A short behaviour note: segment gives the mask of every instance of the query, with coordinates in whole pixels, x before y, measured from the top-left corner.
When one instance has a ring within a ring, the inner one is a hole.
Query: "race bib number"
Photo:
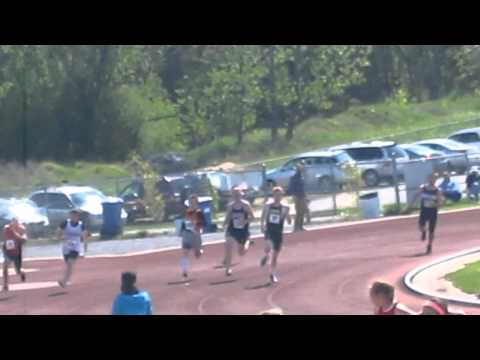
[[[269,218],[269,222],[273,224],[280,224],[281,216],[278,214],[270,214]]]
[[[14,250],[16,248],[16,244],[14,240],[6,240],[5,246],[7,250]]]

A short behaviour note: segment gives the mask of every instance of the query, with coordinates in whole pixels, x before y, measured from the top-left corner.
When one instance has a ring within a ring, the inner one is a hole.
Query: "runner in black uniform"
[[[226,240],[224,264],[226,269],[226,275],[229,276],[232,274],[231,264],[232,260],[233,244],[236,241],[238,245],[238,252],[239,256],[245,255],[248,250],[250,243],[249,239],[250,235],[249,230],[249,222],[254,219],[253,211],[249,202],[242,199],[243,194],[240,189],[235,188],[233,191],[233,202],[228,207],[225,219],[224,228],[226,228]]]
[[[416,195],[413,202],[415,204],[420,197],[421,206],[419,220],[419,226],[421,234],[421,240],[425,242],[427,235],[427,231],[426,226],[428,222],[428,233],[429,237],[426,252],[427,254],[431,254],[432,250],[432,246],[434,238],[438,215],[438,208],[443,204],[443,197],[441,192],[435,184],[435,177],[432,175],[428,177],[428,183],[421,186],[419,191]]]
[[[273,253],[270,270],[270,279],[273,284],[279,281],[276,272],[277,260],[283,244],[283,231],[285,219],[286,219],[290,225],[292,221],[289,211],[289,207],[283,204],[282,205],[283,191],[282,187],[275,187],[273,190],[273,202],[265,205],[262,215],[261,222],[262,232],[264,232],[266,241],[265,254],[261,261],[261,267],[265,266],[268,262],[271,251],[273,247]]]

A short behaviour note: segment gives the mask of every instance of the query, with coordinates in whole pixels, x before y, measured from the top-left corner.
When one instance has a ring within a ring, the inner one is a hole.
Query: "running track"
[[[368,286],[372,280],[380,278],[398,283],[400,300],[417,309],[423,300],[407,292],[400,282],[405,272],[422,263],[447,254],[480,245],[477,236],[480,210],[474,210],[440,215],[438,233],[433,255],[429,257],[419,256],[424,250],[424,244],[419,241],[415,218],[406,218],[347,226],[333,227],[286,236],[284,249],[280,261],[280,283],[272,287],[268,285],[268,273],[258,265],[262,252],[263,240],[258,239],[247,255],[239,261],[231,278],[225,278],[223,269],[214,268],[223,258],[223,244],[206,246],[204,258],[193,263],[192,282],[187,286],[181,282],[179,267],[179,254],[177,250],[125,257],[109,258],[87,258],[79,261],[73,287],[64,290],[59,287],[17,291],[0,295],[0,314],[108,314],[114,297],[118,292],[120,273],[125,270],[137,270],[140,287],[149,291],[153,297],[156,314],[255,314],[270,307],[280,306],[289,314],[371,314],[371,308],[368,298]],[[39,270],[28,274],[27,282],[57,281],[63,270],[63,262],[59,260],[25,262],[25,268]],[[465,309],[470,313],[480,313],[476,308]],[[19,281],[13,276],[12,283]]]

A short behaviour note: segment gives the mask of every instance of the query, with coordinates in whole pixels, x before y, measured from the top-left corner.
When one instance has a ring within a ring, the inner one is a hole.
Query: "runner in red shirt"
[[[391,285],[386,283],[380,282],[375,282],[370,289],[370,297],[372,302],[375,307],[374,314],[377,315],[413,315],[416,313],[403,304],[399,303],[395,300],[395,288]]]
[[[21,278],[22,282],[26,281],[26,274],[21,270],[22,266],[21,260],[22,248],[27,239],[25,227],[20,224],[16,218],[13,218],[9,224],[5,226],[3,230],[4,240],[2,247],[4,260],[3,267],[3,277],[4,281],[3,286],[3,291],[8,291],[8,270],[11,263],[13,263],[16,272]]]

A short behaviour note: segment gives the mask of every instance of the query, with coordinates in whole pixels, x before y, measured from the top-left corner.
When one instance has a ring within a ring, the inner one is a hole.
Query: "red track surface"
[[[371,281],[378,278],[387,279],[398,284],[399,300],[418,309],[423,300],[408,293],[400,283],[401,277],[414,267],[438,257],[479,245],[477,239],[479,210],[440,215],[438,233],[433,256],[418,256],[424,249],[424,244],[420,242],[415,219],[408,218],[396,220],[325,229],[287,236],[279,267],[280,283],[272,287],[268,286],[268,273],[259,267],[259,261],[262,254],[263,240],[257,239],[256,244],[238,263],[231,278],[225,278],[223,269],[213,269],[223,258],[223,244],[206,246],[204,258],[193,263],[192,282],[187,286],[180,281],[179,251],[160,252],[147,255],[113,258],[93,258],[81,260],[74,275],[74,285],[66,290],[58,288],[18,291],[0,295],[0,314],[109,314],[112,301],[118,292],[120,273],[125,270],[137,271],[140,287],[149,291],[153,297],[155,314],[254,314],[271,307],[280,306],[288,314],[371,314],[371,307],[368,297],[368,287]],[[40,270],[28,275],[28,282],[57,281],[63,270],[62,260],[25,262],[25,267]],[[467,313],[480,313],[476,308],[466,309]]]

